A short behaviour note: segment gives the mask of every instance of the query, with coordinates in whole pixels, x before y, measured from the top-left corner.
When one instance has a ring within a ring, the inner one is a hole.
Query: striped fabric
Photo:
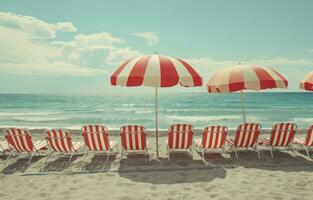
[[[304,145],[307,146],[313,146],[313,124],[309,129],[308,131]]]
[[[274,146],[288,146],[292,141],[294,137],[296,130],[296,124],[290,123],[278,123],[280,124],[275,124],[272,129],[271,134],[269,141],[269,145]]]
[[[239,147],[253,147],[256,143],[260,133],[261,126],[260,124],[252,123],[245,123],[247,124],[242,124],[238,126],[235,137],[234,142],[234,146]]]
[[[247,66],[237,65],[237,66],[220,70],[208,81],[207,85],[207,89],[209,93],[227,93],[244,90],[246,89],[257,90],[276,88],[287,88],[288,82],[284,77],[273,69],[261,66]]]
[[[108,151],[110,148],[108,136],[108,132],[106,127],[105,126],[97,125],[87,125],[82,127],[84,142],[85,140],[85,144],[88,150],[97,151]]]
[[[169,149],[187,149],[191,148],[193,135],[193,129],[192,125],[186,124],[176,124],[170,126],[168,136],[168,145]]]
[[[71,137],[69,131],[61,129],[53,129],[51,130],[46,130],[46,139],[48,144],[52,149],[55,152],[73,152],[74,150],[74,146],[73,148]]]
[[[125,126],[121,127],[121,139],[122,147],[126,150],[146,150],[146,131],[144,127],[143,126],[131,125],[127,125],[129,126]]]
[[[26,129],[15,128],[11,128],[9,129],[5,129],[4,131],[6,135],[6,138],[11,148],[12,148],[18,152],[33,152],[35,151],[34,144],[33,144],[30,132]]]
[[[224,146],[227,132],[227,127],[223,126],[209,126],[204,129],[204,130],[202,138],[201,147],[202,149],[217,148],[221,148]]]
[[[307,75],[300,83],[300,88],[305,90],[312,91],[313,91],[313,71]]]
[[[164,87],[171,87],[179,84],[186,87],[202,86],[202,79],[196,71],[186,62],[180,59],[161,55],[155,55],[149,56],[141,56],[127,61],[120,66],[114,73],[111,77],[111,84],[115,86],[115,85],[124,86],[137,86]]]

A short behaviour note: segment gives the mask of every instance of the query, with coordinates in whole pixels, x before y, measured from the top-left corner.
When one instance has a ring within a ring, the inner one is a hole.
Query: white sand
[[[271,159],[268,151],[261,151],[261,159],[257,159],[256,152],[241,153],[238,162],[233,154],[222,156],[215,154],[210,155],[211,164],[202,162],[199,154],[194,151],[194,157],[193,161],[188,155],[174,155],[171,161],[167,160],[164,138],[160,138],[161,144],[160,161],[153,159],[148,163],[144,165],[144,159],[139,157],[126,159],[120,161],[119,156],[112,156],[106,168],[103,156],[97,156],[87,165],[87,171],[81,172],[82,157],[78,156],[68,168],[66,164],[67,158],[53,157],[45,168],[44,165],[45,157],[36,157],[30,166],[26,165],[27,159],[20,156],[12,159],[4,169],[3,166],[3,155],[0,160],[0,200],[47,199],[118,199],[126,200],[135,199],[193,199],[263,199],[312,199],[313,193],[313,160],[308,160],[302,152],[296,152],[296,157],[292,153],[282,152],[274,152],[275,159]],[[150,156],[154,159],[154,138],[149,138],[150,144]],[[41,134],[33,134],[33,138],[41,138]],[[73,135],[76,141],[80,139],[77,135]],[[119,140],[118,136],[111,139]]]

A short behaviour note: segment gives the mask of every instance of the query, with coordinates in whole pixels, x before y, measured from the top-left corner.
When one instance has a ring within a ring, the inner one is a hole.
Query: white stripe
[[[130,149],[130,140],[129,142],[130,133],[128,131],[128,127],[125,132],[126,142],[126,149]]]
[[[237,146],[241,145],[243,134],[243,129],[241,129],[245,126],[240,126],[239,131],[239,137],[238,141],[236,145]]]
[[[250,126],[251,126],[251,124],[247,124],[247,127],[245,129],[245,133],[244,131],[245,135],[244,133],[245,136],[243,144],[244,147],[247,147],[248,142],[247,139],[248,141],[249,132],[246,130],[249,130]]]
[[[88,125],[86,130],[88,130],[86,132],[89,144],[91,150],[95,150],[95,149],[92,142],[91,135],[91,128],[93,129],[93,127],[91,127],[90,129],[90,125],[89,127]]]
[[[172,62],[176,70],[179,77],[179,81],[182,85],[187,86],[194,86],[193,78],[189,72],[186,68],[179,60],[166,56],[165,57],[167,58]]]
[[[260,88],[260,81],[254,69],[253,71],[253,68],[249,67],[248,67],[244,68],[243,69],[243,74],[245,86],[248,89],[259,90]]]
[[[161,76],[160,67],[160,63],[159,59],[157,55],[152,55],[154,56],[151,56],[148,62],[144,77],[143,84],[143,86],[158,87],[162,86],[161,85]]]
[[[27,134],[29,133],[25,130],[21,130],[23,142],[25,147],[27,151],[32,151],[34,150],[29,147],[31,146],[28,146],[27,137],[26,139],[26,134]],[[30,133],[29,136],[30,138]],[[31,142],[32,144],[32,141]]]
[[[136,144],[135,137],[135,127],[133,126],[131,130],[132,134],[131,132],[132,141],[132,145],[133,149],[136,149],[136,145],[134,144]]]
[[[212,135],[212,140],[211,147],[215,147],[214,146],[216,139],[216,132],[215,128],[217,127],[214,127]]]
[[[283,124],[282,128],[281,131],[282,129],[280,136],[278,145],[280,146],[284,143],[283,139],[285,138],[283,137],[286,133],[285,132],[287,124]]]
[[[144,57],[145,56],[140,56],[130,61],[124,68],[117,77],[116,83],[121,86],[125,86],[127,85],[127,81],[131,71],[136,63],[137,63],[138,60]]]
[[[99,128],[101,128],[102,127],[98,127],[98,132],[97,131],[96,126],[93,126],[94,132],[93,136],[95,143],[95,149],[96,147],[95,151],[96,150],[100,149],[99,142],[101,141],[98,141],[98,136],[97,138],[98,134],[100,134],[101,130],[99,130]]]
[[[185,132],[185,140],[184,138],[185,143],[183,148],[187,148],[189,143],[189,138],[190,132],[188,128]]]
[[[172,132],[173,134],[173,145],[172,143],[173,148],[176,148],[176,140],[177,130],[177,126],[175,125]]]
[[[104,139],[105,136],[104,136],[106,133],[106,131],[102,131],[106,129],[105,128],[101,126],[98,128],[102,129],[100,131],[100,140],[102,148],[102,150],[109,150],[107,149],[106,148],[106,147]],[[98,150],[100,150],[99,148]],[[100,149],[100,146],[99,147]]]
[[[222,140],[222,136],[223,130],[220,128],[220,130],[218,130],[219,127],[216,127],[216,133],[218,138],[217,139],[217,146],[215,147],[219,148],[221,144]]]

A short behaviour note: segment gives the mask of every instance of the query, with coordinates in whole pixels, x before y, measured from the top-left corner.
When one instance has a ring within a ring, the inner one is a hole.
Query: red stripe
[[[131,71],[128,78],[127,82],[127,86],[138,86],[142,85],[143,82],[146,69],[151,56],[146,56],[142,58],[141,58],[136,62]]]
[[[135,134],[136,132],[135,137],[135,146],[137,150],[141,149],[139,147],[139,139],[138,138],[140,133],[138,133],[138,126],[135,126]]]
[[[117,83],[117,77],[126,66],[131,60],[131,59],[125,62],[115,71],[111,77],[111,85],[116,85]]]
[[[272,76],[265,70],[261,67],[257,66],[254,66],[252,67],[258,77],[260,81],[260,89],[265,89],[278,87],[276,85],[276,82]]]
[[[87,126],[84,126],[83,129],[83,134],[85,143],[88,149],[91,150],[89,138],[88,140],[88,134],[89,134],[87,130]]]
[[[133,144],[132,137],[132,131],[131,133],[132,126],[128,126],[128,132],[127,136],[129,140],[129,149],[133,150],[133,145],[132,142]]]
[[[179,61],[180,61],[187,70],[192,77],[193,79],[193,84],[194,82],[193,86],[202,86],[202,79],[198,73],[193,69],[193,67],[183,60],[182,60],[178,58],[175,58]]]
[[[288,87],[288,80],[275,70],[271,68],[269,69],[272,70],[276,75],[280,77],[280,79],[282,79],[286,87]]]
[[[309,91],[313,91],[313,83],[311,83],[305,82],[304,85],[304,89]]]
[[[89,128],[90,132],[90,137],[91,135],[90,140],[92,141],[90,141],[92,149],[93,150],[97,149],[96,148],[96,144],[94,136],[95,133],[93,132],[95,131],[93,126],[90,125],[89,127],[90,129]]]
[[[99,151],[103,150],[103,148],[100,135],[105,133],[103,133],[103,132],[99,130],[99,126],[97,124],[95,127],[96,131],[96,135],[95,136],[97,137],[98,145],[99,146],[97,149],[97,146],[95,146],[96,150],[101,150]],[[103,137],[104,139],[105,141],[105,137]]]
[[[244,82],[244,76],[243,78],[242,68],[239,69],[241,70],[234,70],[230,72],[229,83],[229,90],[230,92],[239,91],[245,89]],[[238,68],[233,68],[236,69]]]
[[[161,83],[161,87],[169,87],[177,85],[179,80],[179,77],[174,65],[171,61],[171,60],[163,56],[158,55],[159,60],[160,64]]]
[[[22,152],[23,151],[27,151],[27,150],[26,143],[25,145],[23,138],[24,140],[24,136],[26,140],[26,135],[23,134],[21,129],[17,129],[18,134],[17,138],[18,136],[20,143]]]

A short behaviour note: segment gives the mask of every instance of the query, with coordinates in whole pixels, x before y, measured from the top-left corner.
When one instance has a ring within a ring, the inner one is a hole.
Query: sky
[[[91,0],[87,1],[61,0],[48,1],[38,0],[21,1],[17,0],[0,1],[0,93],[35,93],[58,94],[100,95],[135,94],[139,92],[138,88],[123,88],[110,86],[110,75],[127,59],[141,55],[157,53],[165,55],[182,58],[191,64],[201,75],[206,83],[216,70],[235,65],[239,62],[247,65],[254,64],[272,67],[285,76],[289,81],[289,91],[298,91],[298,83],[308,73],[313,70],[313,1],[309,0],[203,0],[153,0]],[[197,88],[184,88],[177,87],[164,89],[160,92],[206,92],[205,87]],[[153,93],[153,88],[140,88],[140,92]]]

